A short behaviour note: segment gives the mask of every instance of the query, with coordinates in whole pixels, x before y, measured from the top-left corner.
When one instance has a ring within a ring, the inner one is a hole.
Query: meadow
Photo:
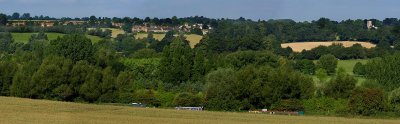
[[[392,124],[396,124],[400,123],[400,120],[394,119],[384,119],[354,118],[334,117],[312,116],[297,116],[279,115],[257,114],[242,112],[223,112],[201,111],[190,111],[169,109],[147,108],[137,108],[128,106],[104,105],[63,102],[44,100],[38,100],[18,98],[8,97],[0,97],[0,122],[6,124],[23,124],[27,123],[34,124],[90,124],[129,123],[152,124],[156,124],[160,123],[167,124],[237,124],[267,124],[283,123],[290,124],[294,123],[301,124],[318,124],[322,123],[329,124],[341,123],[362,124],[374,124],[379,123]]]
[[[11,33],[13,38],[15,42],[23,43],[27,43],[29,40],[32,34],[37,34],[35,33]],[[58,33],[46,33],[48,37],[49,40],[54,40],[58,38],[56,37],[61,37],[65,35],[66,34]],[[97,36],[86,35],[86,37],[87,37],[94,43],[96,43],[102,39],[103,38],[101,38]]]
[[[369,48],[375,47],[377,45],[368,42],[350,41],[326,41],[322,42],[301,42],[289,43],[285,43],[281,44],[281,47],[284,48],[291,47],[294,52],[301,52],[303,50],[310,50],[316,47],[321,46],[329,46],[335,43],[339,43],[343,44],[344,47],[349,47],[355,44],[360,44],[364,47]]]

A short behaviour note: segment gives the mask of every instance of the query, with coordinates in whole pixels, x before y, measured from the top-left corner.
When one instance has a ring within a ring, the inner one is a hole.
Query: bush
[[[350,109],[350,111],[354,114],[362,115],[366,116],[373,115],[379,112],[381,112],[385,110],[385,106],[384,93],[382,89],[370,88],[358,88],[353,91],[348,105]]]
[[[336,78],[333,79],[326,85],[325,90],[325,95],[334,98],[348,98],[350,95],[353,89],[355,88],[357,81],[355,78],[347,74],[338,74]]]
[[[400,88],[398,88],[390,92],[389,97],[389,99],[390,103],[395,104],[400,104]]]
[[[199,106],[201,105],[201,101],[202,101],[200,97],[197,96],[190,93],[185,92],[178,94],[174,99],[174,103],[176,106],[191,107]]]
[[[282,111],[300,111],[304,110],[304,107],[301,101],[297,99],[288,99],[284,100],[281,100],[276,103],[272,105],[271,109],[273,110]]]
[[[306,100],[305,100],[302,102],[304,106],[305,112],[309,114],[332,115],[336,115],[341,114],[347,111],[348,110],[347,106],[348,100],[344,99],[336,99],[327,97],[323,97],[321,98],[314,98]]]

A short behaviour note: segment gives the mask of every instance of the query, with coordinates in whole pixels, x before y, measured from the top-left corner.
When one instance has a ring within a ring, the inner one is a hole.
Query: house
[[[115,27],[123,28],[121,27],[124,26],[124,23],[120,23],[112,22],[112,26]]]
[[[371,20],[368,20],[367,23],[367,28],[369,29],[373,29],[371,28],[375,29],[378,29],[378,27],[374,26]]]

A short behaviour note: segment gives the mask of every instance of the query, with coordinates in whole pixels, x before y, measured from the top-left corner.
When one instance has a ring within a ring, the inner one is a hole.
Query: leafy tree
[[[54,90],[54,89],[59,88],[68,83],[68,74],[71,68],[72,63],[71,60],[66,59],[62,57],[52,56],[50,56],[44,59],[43,62],[36,73],[32,75],[32,80],[35,85],[32,90],[36,98],[40,98],[49,99],[57,97],[63,97]]]
[[[328,74],[334,74],[336,71],[336,69],[338,61],[335,56],[334,56],[330,54],[326,55],[321,56],[317,62],[317,67],[320,68],[324,69],[326,70]]]
[[[85,60],[89,62],[93,62],[93,59],[94,49],[90,40],[91,39],[89,39],[82,35],[75,34],[73,35],[65,35],[64,37],[56,39],[57,40],[51,41],[51,45],[53,46],[54,52],[58,55],[63,56],[67,58],[73,60],[71,61],[75,62],[82,60]]]
[[[0,95],[6,96],[10,95],[10,86],[12,85],[12,81],[13,77],[17,70],[17,64],[11,61],[0,61],[0,92],[1,90]]]
[[[313,61],[305,59],[297,61],[296,62],[294,65],[294,68],[301,71],[302,72],[306,74],[314,74],[315,70],[315,65]]]
[[[354,89],[357,82],[357,80],[353,77],[348,74],[345,74],[345,72],[341,73],[338,73],[336,77],[329,82],[325,88],[325,95],[334,98],[349,98],[353,89]]]
[[[400,61],[398,61],[400,57],[400,54],[395,54],[393,55],[389,55],[379,59],[374,59],[370,61],[365,65],[366,73],[367,78],[374,80],[376,80],[378,84],[380,84],[387,91],[391,91],[398,87],[400,87],[400,73],[398,69],[395,68],[400,68]]]
[[[354,67],[353,69],[353,73],[357,75],[365,75],[366,73],[365,67],[361,62],[357,62]]]
[[[5,32],[7,33],[0,33],[0,52],[12,52],[13,48],[12,47],[14,40],[12,38],[11,33]]]
[[[16,20],[18,20],[20,18],[20,14],[17,12],[16,12],[12,14],[11,19]]]
[[[7,24],[8,20],[7,15],[0,13],[0,26],[3,25],[3,26]]]
[[[192,52],[190,47],[187,41],[180,37],[176,37],[173,42],[163,50],[163,56],[160,63],[160,72],[163,72],[159,75],[163,81],[167,83],[175,84],[177,85],[189,80],[191,75],[190,71],[191,71],[193,59],[192,56]]]

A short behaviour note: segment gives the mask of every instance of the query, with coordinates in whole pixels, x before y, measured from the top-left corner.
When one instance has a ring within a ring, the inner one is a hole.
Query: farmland
[[[169,109],[143,108],[136,108],[125,106],[99,105],[91,104],[74,103],[43,100],[37,100],[7,97],[0,97],[0,122],[10,124],[19,124],[23,123],[40,124],[44,123],[61,124],[94,124],[117,123],[130,123],[135,122],[143,124],[157,123],[174,124],[192,123],[193,124],[208,123],[212,124],[216,123],[221,124],[238,124],[247,123],[254,124],[277,123],[302,123],[306,124],[331,123],[351,123],[357,124],[378,123],[395,124],[400,123],[400,120],[396,120],[386,119],[387,120],[375,119],[347,118],[339,117],[324,117],[302,116],[271,115],[246,113],[199,111],[180,111]]]
[[[189,43],[192,49],[193,48],[194,48],[195,45],[199,43],[202,38],[202,36],[194,34],[188,34],[190,35],[185,35],[185,36],[190,43]],[[153,34],[154,38],[157,40],[161,41],[165,36],[165,34]],[[135,38],[140,39],[146,38],[149,35],[145,33],[140,33],[136,35]]]
[[[367,42],[349,41],[327,41],[325,42],[303,42],[289,43],[285,43],[281,44],[281,47],[284,48],[291,47],[294,52],[301,52],[303,50],[310,50],[314,48],[322,45],[323,46],[329,46],[335,43],[339,43],[343,44],[344,47],[349,47],[355,44],[360,44],[364,47],[369,48],[375,47],[377,45]]]
[[[37,34],[35,33],[12,33],[12,36],[15,42],[26,43],[28,42],[30,37],[31,37],[32,34]],[[56,37],[61,37],[65,35],[66,34],[56,33],[46,33],[48,37],[49,40],[54,40],[58,38]],[[95,43],[101,40],[101,38],[96,36],[86,35],[86,37],[87,37],[94,43]]]

